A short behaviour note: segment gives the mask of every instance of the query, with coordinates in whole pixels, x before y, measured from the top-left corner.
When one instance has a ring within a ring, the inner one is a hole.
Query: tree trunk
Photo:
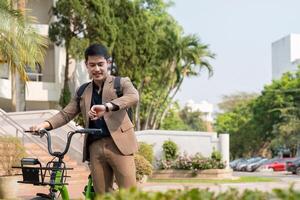
[[[66,59],[65,66],[64,81],[64,86],[63,86],[64,88],[68,87],[69,79],[69,50],[67,46],[66,49]]]
[[[148,129],[148,127],[150,119],[152,108],[152,103],[147,109],[146,114],[146,118],[143,128],[142,126],[142,130],[144,130]]]
[[[140,129],[140,100],[137,104],[135,112],[135,118],[136,120],[135,119],[136,126],[136,130],[139,131]]]
[[[173,93],[170,99],[170,102],[172,102],[175,96],[179,90],[183,82],[184,78],[184,76],[180,81],[176,88],[175,92]],[[169,105],[168,105],[161,116],[160,121],[159,119],[159,123],[161,123],[165,117],[165,116],[167,113],[169,109]]]
[[[15,101],[17,101],[16,88],[17,88],[16,85],[16,75],[15,77],[16,72],[13,67],[10,66],[12,64],[9,64],[10,71],[11,85],[11,111],[15,112],[17,109],[17,105],[16,107],[17,102]]]
[[[13,75],[15,79],[14,82],[14,86],[15,94],[14,92],[15,98],[15,111],[25,111],[26,107],[26,100],[25,85],[26,85],[25,81],[22,80],[18,72],[16,71],[17,72]],[[17,8],[21,13],[24,17],[25,15],[25,0],[18,0],[17,3]]]
[[[155,124],[156,118],[158,114],[157,115],[158,111],[159,110],[154,110],[151,114],[150,123],[150,127],[151,129],[155,129]]]
[[[25,111],[26,109],[26,92],[25,88],[26,84],[24,80],[22,80],[18,73],[15,74],[16,84],[16,89],[15,87],[16,93],[16,111]]]
[[[140,101],[139,101],[136,108],[136,114],[135,112],[136,122],[136,127],[137,131],[141,130],[141,126],[140,111],[140,105],[141,107]],[[144,86],[144,80],[145,76],[143,76],[142,79],[142,81],[140,85],[137,89],[140,96],[139,98],[141,99],[142,97],[142,93]]]
[[[69,87],[69,48],[67,44],[66,45],[65,47],[66,51],[65,70],[64,73],[64,82],[63,89],[61,91],[60,100],[59,98],[59,103],[62,108],[66,106],[70,101],[71,97],[71,95]]]

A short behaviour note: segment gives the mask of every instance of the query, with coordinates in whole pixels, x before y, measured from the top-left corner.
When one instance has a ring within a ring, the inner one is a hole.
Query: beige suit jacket
[[[127,155],[133,154],[138,150],[138,146],[136,138],[134,132],[134,126],[127,115],[126,108],[136,105],[139,100],[139,96],[137,91],[134,87],[132,83],[129,78],[121,78],[121,83],[123,94],[124,95],[118,98],[115,91],[114,86],[114,76],[108,76],[105,82],[103,87],[102,98],[102,104],[110,102],[118,106],[119,106],[120,110],[116,111],[112,111],[104,115],[104,118],[113,140],[118,148],[122,154]],[[89,126],[89,121],[88,112],[91,106],[92,90],[92,82],[86,88],[83,93],[80,100],[80,109],[78,108],[77,103],[77,96],[75,95],[67,106],[62,110],[54,116],[47,120],[51,125],[53,129],[57,128],[67,123],[74,118],[77,114],[82,113],[86,128],[90,127]],[[87,157],[87,143],[86,145],[87,134],[85,137],[83,149],[83,161],[86,161]]]

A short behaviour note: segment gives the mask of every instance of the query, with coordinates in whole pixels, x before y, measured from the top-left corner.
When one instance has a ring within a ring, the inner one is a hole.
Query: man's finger
[[[91,112],[95,112],[95,106],[92,106],[91,108]]]
[[[99,117],[95,116],[90,119],[92,120],[97,120],[98,118]]]

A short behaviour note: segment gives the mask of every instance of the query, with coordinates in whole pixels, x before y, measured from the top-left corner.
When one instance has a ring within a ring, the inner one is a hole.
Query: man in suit
[[[95,191],[101,193],[112,191],[113,179],[114,175],[118,186],[122,188],[128,188],[136,185],[135,165],[133,154],[137,151],[138,147],[134,131],[134,127],[127,114],[126,109],[136,104],[139,99],[138,93],[129,78],[121,78],[121,84],[123,95],[118,97],[114,88],[114,76],[109,75],[108,70],[110,63],[107,50],[103,45],[95,44],[88,47],[85,52],[85,62],[88,73],[92,80],[86,87],[80,98],[80,102],[78,107],[77,95],[75,95],[67,106],[57,114],[49,119],[41,123],[30,128],[33,131],[37,131],[43,128],[48,129],[54,129],[64,125],[74,118],[77,114],[82,113],[86,128],[101,128],[105,137],[94,135],[86,135],[84,142],[83,153],[83,161],[90,161],[90,168]]]

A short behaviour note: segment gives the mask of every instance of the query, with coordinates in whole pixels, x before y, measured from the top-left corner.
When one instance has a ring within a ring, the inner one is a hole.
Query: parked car
[[[246,171],[250,172],[254,172],[255,171],[262,165],[268,161],[268,160],[267,158],[263,158],[259,160],[258,160],[255,162],[248,164],[246,168]]]
[[[279,171],[285,171],[286,169],[286,162],[288,161],[292,161],[296,159],[294,158],[273,158],[275,159],[271,159],[268,163],[267,161],[264,165],[263,164],[260,170],[264,170]]]
[[[247,159],[242,158],[240,159],[239,159],[234,163],[232,165],[232,169],[235,171],[237,171],[238,166],[247,161],[245,160]]]
[[[300,157],[298,157],[293,161],[287,161],[286,164],[286,169],[288,172],[292,172],[294,174],[300,175]]]
[[[234,170],[240,161],[245,160],[243,158],[239,158],[237,159],[236,159],[230,162],[229,165],[233,170]]]
[[[248,159],[238,165],[236,169],[238,170],[236,171],[246,171],[247,165],[251,164],[252,163],[256,162],[262,159],[261,157],[254,157],[249,159]]]

